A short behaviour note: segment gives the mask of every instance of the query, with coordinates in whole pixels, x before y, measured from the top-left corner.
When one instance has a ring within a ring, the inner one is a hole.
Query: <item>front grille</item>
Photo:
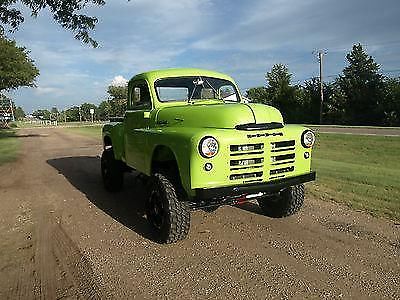
[[[257,143],[253,144],[248,144],[230,145],[230,154],[231,158],[230,163],[230,169],[231,173],[228,178],[231,180],[241,180],[244,182],[250,182],[255,181],[262,180],[263,173],[264,157],[264,143]]]
[[[258,144],[253,144],[235,145],[231,145],[230,147],[230,151],[232,152],[236,152],[253,151],[261,150],[264,148],[264,144],[260,143]]]
[[[271,142],[271,155],[270,160],[271,166],[269,174],[270,174],[269,179],[273,179],[282,178],[294,171],[295,169],[294,163],[295,163],[295,140],[289,140],[287,141]]]
[[[270,175],[274,175],[284,173],[290,172],[294,171],[294,166],[290,166],[292,167],[287,167],[278,169],[270,170]]]
[[[260,172],[256,172],[248,173],[238,174],[230,175],[230,179],[232,180],[245,179],[253,178],[262,177],[263,173],[262,171]]]
[[[271,142],[266,144],[262,143],[244,144],[234,144],[229,146],[230,154],[230,159],[229,166],[230,170],[229,179],[232,181],[238,181],[241,183],[272,180],[289,176],[295,171],[295,159],[296,161],[295,151],[296,145],[295,140],[287,140],[285,141]]]

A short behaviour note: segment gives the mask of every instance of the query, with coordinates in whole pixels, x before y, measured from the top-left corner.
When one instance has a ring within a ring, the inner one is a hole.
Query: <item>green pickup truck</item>
[[[101,160],[101,168],[104,185],[108,191],[119,191],[123,185],[124,172],[134,170],[144,175],[146,186],[146,216],[155,229],[160,242],[169,243],[184,239],[189,231],[191,210],[197,209],[212,210],[222,205],[237,204],[245,201],[256,200],[265,215],[273,217],[284,217],[297,213],[304,201],[304,183],[315,179],[315,172],[311,171],[311,155],[316,136],[312,131],[302,126],[284,124],[281,113],[275,108],[261,104],[249,103],[242,97],[234,80],[230,77],[220,73],[198,69],[168,69],[148,72],[134,76],[128,83],[128,107],[124,117],[114,119],[104,126],[102,132],[104,149]]]

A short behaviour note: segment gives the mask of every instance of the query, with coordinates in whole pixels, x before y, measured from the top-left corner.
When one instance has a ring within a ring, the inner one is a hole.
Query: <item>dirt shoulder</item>
[[[23,136],[22,155],[17,162],[0,166],[0,199],[2,207],[0,211],[0,299],[12,299],[77,297],[98,299],[115,298],[231,298],[246,299],[306,297],[333,298],[400,298],[399,225],[386,219],[375,218],[365,213],[353,211],[341,205],[308,198],[302,211],[293,217],[282,219],[273,219],[263,216],[257,206],[251,203],[238,207],[223,207],[211,214],[201,211],[192,213],[192,225],[188,239],[179,243],[165,246],[155,243],[143,213],[143,183],[133,174],[128,175],[124,192],[113,195],[106,193],[101,184],[98,155],[102,148],[95,140],[71,134],[61,129],[27,129],[20,131]]]

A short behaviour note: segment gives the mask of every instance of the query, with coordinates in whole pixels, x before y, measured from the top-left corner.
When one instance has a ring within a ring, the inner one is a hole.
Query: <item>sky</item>
[[[87,102],[98,104],[107,97],[106,90],[110,84],[121,85],[136,74],[155,69],[182,67],[193,67],[213,70],[229,74],[237,81],[242,92],[251,87],[265,85],[265,74],[275,63],[282,63],[288,66],[294,84],[318,75],[319,68],[315,50],[322,49],[326,51],[323,73],[327,80],[331,80],[340,73],[346,65],[345,57],[354,43],[361,43],[381,67],[382,73],[392,76],[400,76],[400,2],[396,0],[250,0],[246,1],[230,0],[109,0],[103,7],[88,7],[87,14],[98,17],[99,21],[93,34],[94,38],[100,43],[100,47],[94,49],[74,39],[72,33],[63,29],[53,21],[50,13],[44,9],[36,19],[27,15],[21,29],[11,36],[20,45],[29,49],[31,57],[40,71],[36,88],[21,88],[9,94],[18,106],[22,106],[27,113],[34,110],[55,107],[61,109]]]

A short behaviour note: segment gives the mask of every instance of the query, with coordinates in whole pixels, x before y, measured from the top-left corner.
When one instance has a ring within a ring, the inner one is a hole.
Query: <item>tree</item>
[[[352,51],[347,54],[346,58],[349,64],[343,71],[343,75],[340,76],[337,82],[341,90],[345,97],[344,110],[346,123],[353,125],[377,125],[381,124],[384,117],[382,103],[384,88],[383,76],[378,73],[379,69],[379,65],[363,50],[361,43],[353,46]]]
[[[320,82],[319,78],[315,77],[305,81],[303,86],[299,87],[302,100],[300,99],[296,100],[296,105],[301,104],[303,107],[302,111],[303,118],[302,122],[312,124],[319,124],[320,120],[320,108],[321,104],[320,87]],[[327,121],[326,116],[330,113],[333,103],[330,103],[333,101],[332,94],[333,88],[331,83],[323,83],[323,91],[325,98],[322,112],[324,116],[323,119]]]
[[[250,89],[246,91],[246,97],[253,101],[254,102],[266,104],[271,105],[271,104],[268,97],[268,92],[266,88],[264,87],[253,87],[255,88],[250,88]]]
[[[85,121],[90,121],[91,119],[90,109],[94,109],[96,112],[97,108],[96,105],[89,103],[84,103],[80,106],[82,118]]]
[[[386,78],[384,82],[385,87],[384,90],[384,96],[383,107],[384,117],[383,124],[390,126],[400,126],[400,77],[398,78]]]
[[[34,111],[32,114],[34,117],[39,119],[46,120],[50,120],[51,112],[49,110],[45,109],[41,109]]]
[[[272,66],[271,71],[266,74],[267,87],[275,91],[275,90],[278,91],[286,89],[290,86],[291,78],[292,75],[289,72],[288,67],[282,64],[276,64]]]
[[[22,107],[19,106],[15,108],[14,112],[14,116],[16,120],[20,120],[24,119],[26,115]]]
[[[59,111],[58,111],[57,107],[52,107],[52,109],[50,111],[50,120],[54,121],[58,120]]]
[[[79,121],[80,119],[80,115],[79,108],[78,106],[74,106],[70,108],[69,107],[66,111],[65,109],[66,120],[71,122],[72,121]]]
[[[271,102],[271,105],[274,106],[280,110],[284,117],[285,121],[290,123],[295,122],[299,122],[302,116],[298,112],[299,106],[296,102],[298,87],[291,86],[291,76],[292,76],[289,72],[288,67],[282,64],[275,64],[271,69],[271,71],[266,73],[267,88],[268,96]]]
[[[103,100],[99,105],[97,109],[97,118],[100,120],[108,120],[112,115],[110,114],[111,110],[110,100]]]
[[[29,59],[29,52],[23,47],[17,47],[15,41],[8,40],[0,35],[0,91],[14,89],[23,86],[30,87],[34,86],[34,80],[39,75],[39,71],[34,64],[33,60]]]
[[[94,39],[90,37],[89,32],[94,29],[95,26],[98,21],[96,17],[91,17],[80,13],[83,11],[90,5],[101,6],[105,4],[105,0],[45,0],[7,0],[0,2],[0,22],[4,25],[0,25],[0,31],[4,33],[5,27],[11,32],[17,30],[24,21],[23,10],[23,6],[25,6],[30,10],[33,17],[37,17],[40,11],[46,8],[48,8],[53,15],[54,20],[61,26],[66,29],[71,31],[75,34],[75,38],[85,43],[88,43],[95,47],[99,45]]]
[[[110,85],[107,90],[107,92],[112,99],[127,99],[128,90],[127,86],[116,86]]]
[[[127,101],[128,87],[126,86],[115,86],[111,85],[110,87],[109,85],[107,92],[109,95],[109,108],[108,115],[111,116],[123,116],[126,110],[127,106]]]

